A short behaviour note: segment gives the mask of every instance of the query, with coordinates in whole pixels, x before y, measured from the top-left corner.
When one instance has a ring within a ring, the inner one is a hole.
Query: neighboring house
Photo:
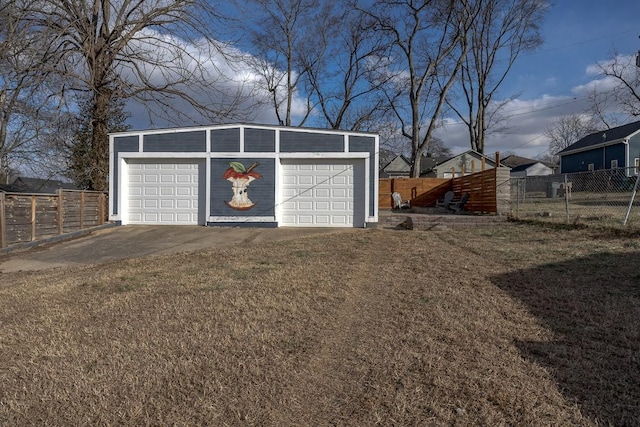
[[[452,157],[439,163],[434,169],[438,178],[450,178],[462,176],[462,174],[467,175],[476,172],[480,172],[482,169],[482,162],[484,158],[485,169],[494,168],[496,165],[495,161],[488,157],[473,150],[469,150],[465,152]]]
[[[379,174],[380,178],[387,178],[406,177],[410,177],[411,162],[403,155],[397,155],[381,169]]]
[[[387,178],[410,177],[411,169],[411,162],[403,155],[397,155],[380,170],[380,178]],[[434,177],[435,175],[434,169],[439,161],[445,160],[448,158],[438,157],[432,157],[428,155],[421,158],[421,170],[420,177]]]
[[[379,136],[371,133],[244,124],[231,124],[188,128],[123,132],[110,134],[109,219],[124,224],[192,224],[212,226],[309,227],[365,227],[374,225],[378,219]]]
[[[640,121],[593,133],[583,138],[559,152],[561,173],[567,173],[605,169],[629,168],[625,170],[627,176],[636,175],[640,172]]]
[[[58,180],[34,178],[22,177],[17,177],[11,184],[5,185],[0,185],[0,191],[20,193],[37,193],[52,194],[56,193],[61,189],[74,190],[78,188],[72,183],[65,182]]]
[[[427,155],[422,158],[421,163],[421,171],[420,178],[435,177],[437,176],[436,170],[435,170],[438,164],[449,159],[451,157],[446,157],[440,156],[434,157]]]
[[[540,161],[535,161],[537,162],[522,165],[511,168],[510,177],[521,177],[544,176],[553,175],[553,169],[548,166]]]
[[[515,155],[511,155],[506,157],[501,161],[502,165],[506,166],[511,168],[511,177],[522,177],[539,176],[552,175],[554,171],[553,165],[533,159],[531,159]]]
[[[392,160],[397,156],[397,154],[389,150],[385,149],[380,149],[378,159],[379,157],[379,166],[380,170]]]

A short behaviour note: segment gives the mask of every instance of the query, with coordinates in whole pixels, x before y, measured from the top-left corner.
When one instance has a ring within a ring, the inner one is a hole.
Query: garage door
[[[364,190],[361,185],[364,181],[363,173],[364,169],[363,162],[358,160],[317,160],[291,160],[283,161],[282,192],[283,225],[288,226],[313,227],[364,227]]]
[[[200,177],[204,172],[204,165],[194,160],[172,160],[133,160],[128,162],[129,173],[128,180],[128,224],[161,224],[186,225],[203,223],[203,219],[200,215],[199,188]]]

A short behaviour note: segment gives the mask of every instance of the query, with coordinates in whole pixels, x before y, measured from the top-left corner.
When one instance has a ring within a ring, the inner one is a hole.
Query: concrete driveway
[[[0,274],[19,271],[33,271],[66,266],[96,264],[121,259],[139,257],[155,254],[165,254],[202,249],[216,246],[253,243],[291,239],[308,236],[347,231],[352,229],[318,228],[248,228],[185,226],[130,226],[112,227],[95,231],[85,236],[23,251],[0,254]]]

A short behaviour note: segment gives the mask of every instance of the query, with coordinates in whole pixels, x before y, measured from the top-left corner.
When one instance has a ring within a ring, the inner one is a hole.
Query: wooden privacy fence
[[[469,193],[469,198],[465,206],[464,210],[472,212],[508,214],[510,207],[510,168],[500,167],[452,179],[452,191],[459,197],[465,193]]]
[[[473,212],[507,214],[510,208],[510,168],[498,167],[455,178],[390,178],[380,179],[379,186],[379,209],[391,209],[393,205],[391,195],[394,191],[400,193],[403,200],[411,200],[411,206],[426,207],[435,206],[438,199],[442,198],[445,192],[452,190],[458,199],[465,193],[469,193],[469,199],[465,206],[464,211]]]
[[[79,230],[90,227],[105,224],[107,212],[107,196],[104,192],[69,190],[60,190],[57,194],[0,193],[0,249],[12,244],[32,241],[43,238]]]
[[[450,179],[440,178],[381,178],[379,181],[379,209],[393,209],[392,193],[397,192],[401,194],[403,200],[407,200],[412,199],[437,187],[446,182],[450,181]]]

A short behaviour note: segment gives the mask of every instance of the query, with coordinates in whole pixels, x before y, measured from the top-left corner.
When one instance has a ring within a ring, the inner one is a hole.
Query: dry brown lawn
[[[181,426],[449,426],[480,425],[491,426],[640,425],[640,238],[592,231],[509,224],[499,229],[439,232],[384,230],[350,230],[326,236],[202,251],[36,273],[0,274],[0,426],[166,425]]]

